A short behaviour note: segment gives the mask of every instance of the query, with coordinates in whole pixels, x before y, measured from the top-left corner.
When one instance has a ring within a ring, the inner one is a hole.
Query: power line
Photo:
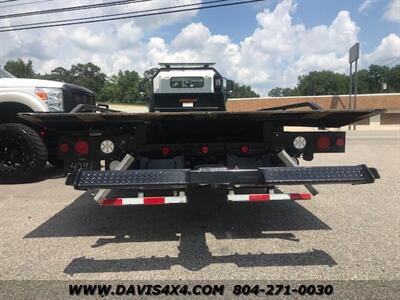
[[[118,13],[103,15],[94,16],[90,17],[66,19],[62,20],[51,21],[43,22],[38,22],[22,24],[15,25],[5,26],[0,27],[0,29],[13,28],[25,27],[29,26],[42,25],[62,23],[67,23],[75,21],[91,20],[112,17],[136,14],[141,13],[145,13],[165,10],[178,8],[187,7],[197,6],[203,4],[208,4],[224,2],[231,1],[236,1],[234,0],[210,0],[210,1],[187,4],[157,8],[149,9],[134,11],[123,13]]]
[[[3,1],[0,1],[0,3],[14,2],[18,1],[20,0],[7,0]]]
[[[400,56],[393,56],[389,58],[383,62],[383,65],[392,65],[393,63],[397,63],[395,62],[400,60]]]
[[[63,12],[79,10],[83,10],[113,6],[128,4],[133,3],[140,2],[153,1],[151,0],[119,0],[121,1],[117,1],[102,3],[98,3],[94,4],[84,5],[68,7],[54,9],[34,11],[12,14],[4,15],[0,15],[0,19],[5,19],[23,17],[36,15],[49,14]]]
[[[0,6],[0,8],[14,7],[19,6],[33,4],[37,3],[46,2],[55,1],[53,0],[39,0],[39,1],[23,2],[25,3],[14,4],[2,6]],[[0,2],[0,4],[2,3],[4,2]]]
[[[0,27],[0,32],[4,32],[25,30],[34,29],[54,27],[74,25],[91,23],[95,23],[109,21],[143,17],[169,14],[173,13],[182,12],[205,9],[223,7],[252,3],[257,2],[266,1],[264,0],[250,0],[234,2],[222,4],[216,4],[212,5],[204,6],[204,4],[210,4],[219,2],[232,1],[230,0],[213,0],[215,1],[199,2],[201,3],[183,5],[166,7],[157,9],[147,10],[146,11],[157,11],[157,12],[138,14],[144,12],[144,11],[138,11],[126,13],[116,14],[119,17],[108,17],[112,15],[107,15],[94,17],[73,19],[48,22],[42,22],[26,24],[21,24],[12,26],[8,26]],[[183,8],[183,9],[168,10],[168,9],[185,7],[197,5],[198,7]],[[119,16],[127,14],[134,14],[136,15],[123,16]],[[96,18],[96,20],[88,20],[88,19]],[[169,11],[162,11],[167,10]]]
[[[57,0],[38,0],[36,1],[24,2],[22,3],[12,4],[1,6],[0,7],[0,8],[4,8],[13,7],[22,6],[32,4],[34,4],[48,2],[59,1]],[[16,0],[16,1],[20,2],[17,0]],[[2,3],[1,1],[0,4]]]

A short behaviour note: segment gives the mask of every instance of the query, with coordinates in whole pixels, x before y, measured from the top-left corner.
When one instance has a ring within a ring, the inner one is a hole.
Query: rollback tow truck
[[[22,113],[21,118],[55,132],[59,136],[58,147],[59,158],[64,160],[65,170],[68,174],[66,183],[78,190],[98,190],[94,198],[100,205],[107,206],[183,203],[190,202],[187,196],[188,189],[219,188],[225,189],[228,201],[306,200],[319,193],[312,184],[369,184],[379,178],[378,171],[363,164],[348,166],[321,166],[303,167],[298,164],[300,158],[311,161],[315,154],[345,152],[345,132],[327,130],[327,128],[339,128],[380,113],[384,110],[324,110],[316,104],[307,102],[247,112],[232,112],[226,110],[226,101],[234,83],[222,76],[211,63],[162,63],[151,79],[151,98],[149,102],[149,113],[127,113],[83,104],[78,106],[69,113]],[[281,188],[287,185],[304,185],[310,193],[284,193]],[[284,131],[291,126],[319,128],[311,131]]]

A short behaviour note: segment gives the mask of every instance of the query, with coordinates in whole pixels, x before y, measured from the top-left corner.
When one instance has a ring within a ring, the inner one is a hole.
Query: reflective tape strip
[[[169,197],[146,197],[126,198],[105,199],[101,203],[102,206],[113,206],[134,205],[154,205],[167,204],[182,203],[186,203],[187,201],[187,197],[185,196],[173,196]]]
[[[118,198],[114,199],[106,199],[101,202],[101,205],[104,206],[121,206],[123,201],[121,198]]]
[[[165,203],[167,204],[182,203],[186,203],[187,201],[187,197],[185,196],[172,196],[170,197],[165,197],[164,200],[165,198]]]
[[[248,201],[267,201],[271,200],[271,198],[269,194],[250,194],[252,195],[248,195]]]
[[[142,197],[138,198],[125,198],[121,200],[123,200],[121,205],[143,205],[144,203],[144,198],[140,198]]]
[[[228,194],[228,201],[248,201],[255,202],[262,201],[283,200],[310,200],[312,197],[312,195],[307,193],[291,193],[289,194]]]
[[[135,205],[160,205],[164,204],[185,203],[187,202],[187,196],[172,196],[170,197],[147,197],[125,198],[104,199],[101,203],[102,206],[112,206]],[[291,193],[289,194],[228,194],[228,201],[234,201],[239,202],[244,201],[257,202],[261,202],[279,200],[308,200],[312,198],[311,194],[305,193]]]
[[[312,195],[308,193],[293,193],[289,194],[291,198],[291,200],[308,200],[312,199]]]
[[[165,198],[163,197],[146,197],[141,199],[143,199],[143,204],[146,205],[154,205],[165,204]]]

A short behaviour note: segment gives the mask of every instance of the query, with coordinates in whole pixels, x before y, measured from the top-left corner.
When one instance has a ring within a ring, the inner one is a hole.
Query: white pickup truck
[[[26,112],[70,112],[77,104],[84,104],[95,105],[94,93],[88,89],[78,86],[61,82],[36,79],[27,79],[17,78],[0,66],[0,182],[23,182],[29,180],[37,176],[44,167],[47,161],[55,165],[59,163],[56,146],[57,142],[57,133],[49,131],[44,127],[29,125],[17,117],[17,113]]]

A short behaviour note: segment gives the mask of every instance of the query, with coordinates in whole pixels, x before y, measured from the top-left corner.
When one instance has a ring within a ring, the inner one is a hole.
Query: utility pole
[[[349,78],[350,82],[349,101],[349,109],[356,109],[357,83],[357,71],[358,67],[359,51],[359,42],[356,42],[349,50],[349,55],[350,73]],[[354,98],[352,102],[352,99],[353,88],[352,83],[352,75],[353,77],[352,70],[352,66],[355,61],[355,67],[354,74],[355,72],[354,93]],[[352,124],[349,125],[349,130],[351,130],[352,125],[353,125],[353,130],[356,130],[356,124]]]

